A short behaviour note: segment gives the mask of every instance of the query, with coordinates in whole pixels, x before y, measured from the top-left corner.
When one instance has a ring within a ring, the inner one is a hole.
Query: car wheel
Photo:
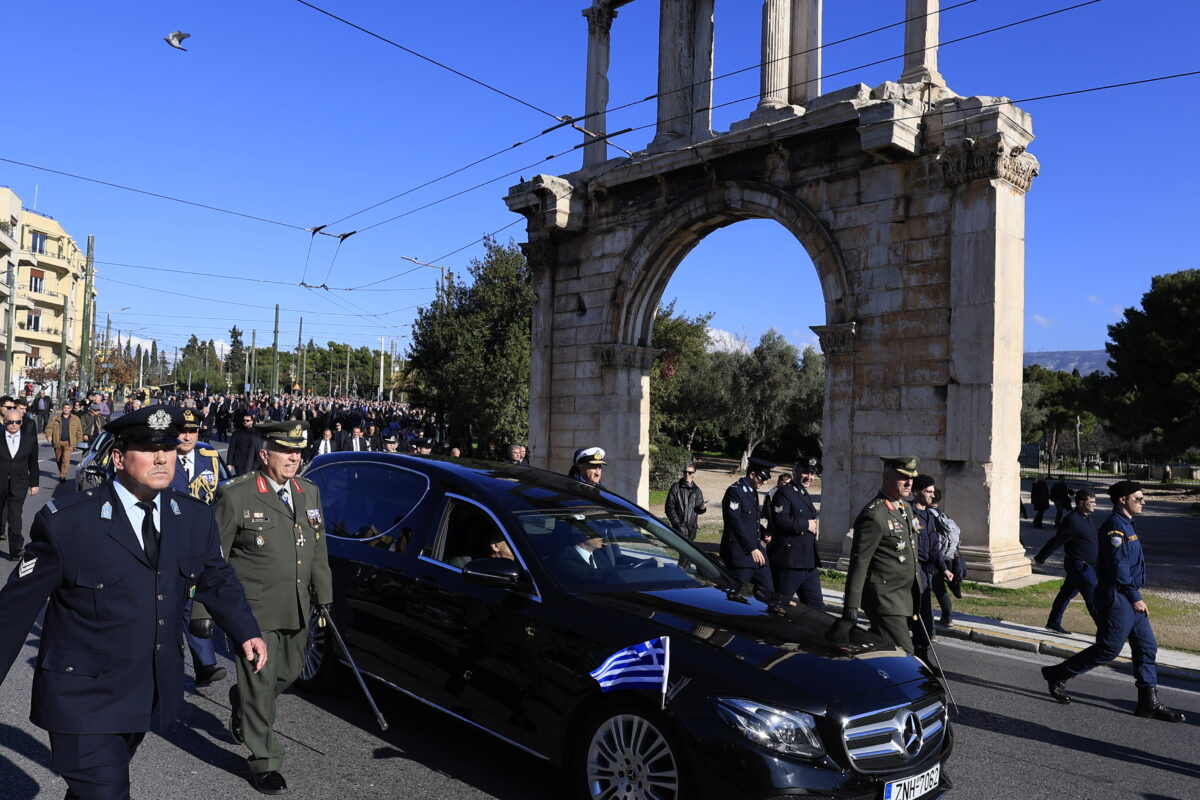
[[[610,707],[594,713],[583,727],[572,768],[572,777],[581,788],[580,794],[582,798],[613,800],[677,800],[685,795],[683,791],[685,771],[682,761],[683,753],[662,715],[636,706],[623,704],[615,708]]]
[[[336,656],[334,639],[328,628],[318,624],[319,618],[315,604],[310,613],[308,628],[308,637],[304,651],[304,661],[301,673],[296,683],[299,688],[309,691],[327,691],[335,685],[338,660]]]

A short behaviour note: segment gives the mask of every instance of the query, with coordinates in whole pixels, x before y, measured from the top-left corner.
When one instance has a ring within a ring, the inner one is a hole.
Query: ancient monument
[[[1001,582],[1030,572],[1016,524],[1022,367],[1025,198],[1039,162],[1026,149],[1033,137],[1030,116],[999,97],[959,97],[937,71],[938,0],[906,0],[905,64],[897,82],[820,91],[822,0],[763,0],[761,100],[750,116],[723,133],[711,129],[714,0],[661,0],[656,134],[643,151],[611,160],[604,135],[609,39],[617,9],[631,0],[595,0],[587,10],[588,66],[583,169],[565,176],[540,175],[511,188],[505,202],[527,218],[527,246],[538,298],[533,323],[531,450],[535,465],[565,472],[574,448],[598,443],[610,453],[606,484],[643,504],[647,503],[649,371],[655,352],[652,325],[661,294],[682,258],[711,230],[748,218],[774,219],[792,232],[810,256],[824,293],[826,324],[814,326],[827,362],[821,538],[827,556],[841,554],[854,516],[878,488],[881,454],[915,454],[943,488],[963,532],[963,550],[972,578]]]

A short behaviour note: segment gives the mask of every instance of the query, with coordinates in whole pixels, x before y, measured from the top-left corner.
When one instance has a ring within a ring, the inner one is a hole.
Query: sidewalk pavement
[[[1039,627],[954,612],[952,627],[937,626],[936,637],[962,639],[986,645],[1009,648],[1061,658],[1066,658],[1090,646],[1094,641],[1094,636],[1077,633],[1064,635]],[[1157,664],[1159,676],[1200,682],[1200,655],[1159,648],[1157,655]],[[823,597],[830,611],[841,613],[843,596],[840,591],[823,589]],[[1131,673],[1130,649],[1126,644],[1121,654],[1111,666],[1123,672]]]

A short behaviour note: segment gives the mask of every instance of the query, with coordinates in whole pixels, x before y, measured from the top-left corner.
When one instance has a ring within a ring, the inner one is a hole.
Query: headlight
[[[823,757],[825,752],[815,727],[815,719],[812,715],[798,711],[778,708],[747,700],[732,698],[717,698],[717,710],[721,718],[732,725],[750,741],[782,754],[809,757]]]

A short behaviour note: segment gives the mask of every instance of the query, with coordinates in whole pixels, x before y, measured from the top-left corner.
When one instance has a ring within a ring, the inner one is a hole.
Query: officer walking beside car
[[[819,463],[815,457],[800,457],[793,469],[793,479],[790,484],[780,487],[771,501],[774,521],[768,553],[773,573],[774,583],[782,604],[788,604],[798,592],[800,601],[809,607],[824,610],[819,571],[821,564],[817,549],[818,528],[817,511],[808,490],[819,471]]]
[[[759,503],[759,489],[769,481],[773,464],[758,458],[749,458],[746,475],[728,487],[722,501],[723,530],[720,546],[720,557],[726,567],[740,583],[753,582],[763,592],[773,596],[774,583],[761,542],[764,532],[764,522]]]
[[[1066,680],[1116,659],[1126,641],[1130,645],[1138,697],[1135,716],[1176,723],[1185,721],[1185,715],[1160,705],[1157,694],[1156,641],[1149,620],[1149,609],[1138,590],[1146,584],[1145,562],[1140,540],[1132,518],[1143,510],[1145,502],[1142,484],[1129,480],[1123,480],[1111,485],[1108,492],[1113,505],[1113,512],[1099,529],[1098,580],[1095,596],[1097,619],[1096,641],[1093,645],[1058,664],[1041,668],[1051,696],[1061,704],[1072,702],[1065,689]]]
[[[1064,613],[1072,598],[1078,594],[1082,594],[1089,615],[1097,621],[1094,597],[1097,580],[1095,567],[1098,556],[1098,540],[1096,530],[1090,516],[1096,509],[1095,494],[1085,488],[1077,491],[1075,495],[1075,508],[1064,517],[1055,534],[1037,554],[1034,560],[1040,566],[1060,546],[1064,546],[1064,565],[1066,577],[1060,590],[1054,599],[1045,628],[1065,634],[1070,632],[1062,626]]]
[[[254,429],[261,438],[257,469],[220,485],[213,508],[221,534],[222,548],[242,584],[272,656],[268,667],[255,674],[252,664],[240,657],[236,659],[237,684],[230,689],[231,734],[250,749],[249,764],[251,785],[264,794],[280,794],[288,788],[281,771],[285,753],[280,737],[273,731],[277,697],[295,681],[302,669],[312,597],[322,614],[332,602],[332,586],[318,486],[296,475],[305,441],[302,421],[262,422]],[[193,608],[193,621],[208,618],[207,610],[198,605]]]
[[[830,630],[829,635],[834,641],[846,643],[862,609],[871,624],[871,631],[889,643],[910,653],[915,652],[910,627],[919,599],[921,589],[917,566],[917,533],[912,510],[905,498],[910,494],[914,478],[918,475],[918,458],[882,458],[884,467],[881,489],[873,500],[864,507],[854,522],[849,568],[846,579],[842,617]]]

